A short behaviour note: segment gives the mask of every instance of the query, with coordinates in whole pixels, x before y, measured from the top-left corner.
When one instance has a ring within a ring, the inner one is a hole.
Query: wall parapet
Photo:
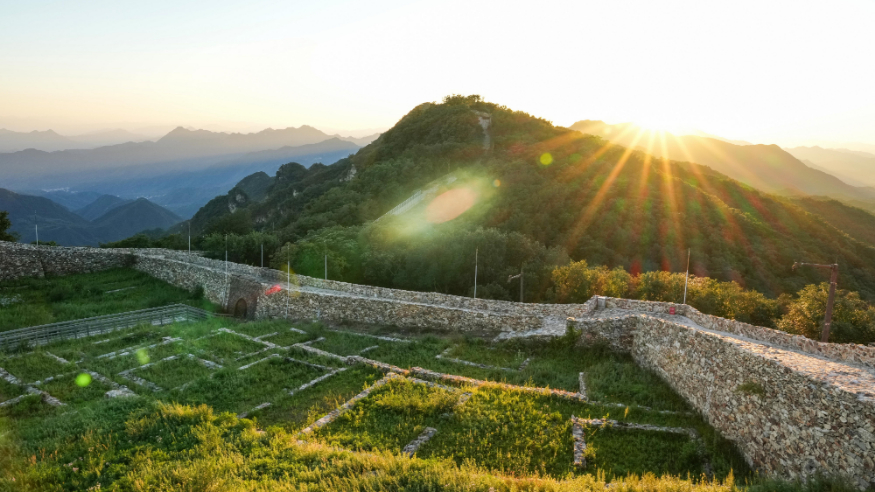
[[[675,308],[675,314],[685,316],[703,328],[711,330],[726,332],[789,349],[801,351],[813,355],[875,369],[875,347],[856,344],[825,343],[778,330],[705,314],[688,305],[664,302],[609,298],[605,297],[602,304],[608,309],[619,309],[642,312],[670,314],[671,308]]]
[[[751,466],[768,474],[794,479],[808,477],[818,473],[829,475],[838,473],[852,479],[861,490],[875,485],[875,374],[869,369],[822,358],[798,350],[779,348],[725,332],[713,332],[645,314],[631,314],[614,318],[569,320],[569,324],[582,330],[581,342],[589,343],[597,339],[606,342],[614,348],[629,352],[638,364],[655,372],[702,414],[704,418],[724,436],[737,444],[742,454]]]

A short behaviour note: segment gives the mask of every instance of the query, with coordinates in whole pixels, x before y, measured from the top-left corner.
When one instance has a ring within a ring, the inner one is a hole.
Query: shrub
[[[837,343],[853,343],[866,344],[875,342],[875,309],[860,298],[857,293],[839,289],[836,293],[829,341]],[[798,292],[796,299],[788,300],[787,311],[778,323],[778,328],[791,333],[799,334],[812,339],[820,339],[828,298],[829,284],[824,282],[818,285],[809,285]]]

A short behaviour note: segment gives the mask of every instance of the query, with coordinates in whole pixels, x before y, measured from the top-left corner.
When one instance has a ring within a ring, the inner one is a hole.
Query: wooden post
[[[828,342],[831,328],[831,321],[833,309],[837,282],[838,266],[836,263],[831,266],[831,275],[828,300],[827,303],[823,329],[822,334],[821,341],[825,343]]]

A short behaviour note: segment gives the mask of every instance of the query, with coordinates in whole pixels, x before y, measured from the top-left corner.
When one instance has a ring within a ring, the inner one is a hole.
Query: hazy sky
[[[674,130],[696,128],[729,138],[790,145],[815,141],[875,141],[875,0],[786,1],[646,1],[492,2],[471,0],[423,2],[372,1],[151,1],[147,2],[0,0],[0,127],[21,130],[52,128],[67,133],[121,126],[129,128],[172,125],[248,130],[305,125],[347,130],[389,127],[418,103],[438,100],[450,93],[476,94],[566,126],[580,119],[599,119],[614,123],[628,121]]]

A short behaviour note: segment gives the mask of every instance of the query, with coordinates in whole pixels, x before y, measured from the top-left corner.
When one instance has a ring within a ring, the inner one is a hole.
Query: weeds
[[[179,303],[183,303],[206,309],[213,309],[211,304],[201,296],[173,286],[139,271],[127,268],[120,268],[93,273],[75,274],[62,277],[26,278],[0,283],[0,297],[19,296],[22,300],[0,310],[0,331],[83,318]]]
[[[330,444],[358,450],[382,450],[398,452],[407,444],[414,439],[428,426],[437,426],[442,419],[441,415],[450,413],[458,398],[458,394],[441,389],[401,380],[393,380],[375,390],[365,399],[339,417],[332,423],[316,432],[315,438]]]

